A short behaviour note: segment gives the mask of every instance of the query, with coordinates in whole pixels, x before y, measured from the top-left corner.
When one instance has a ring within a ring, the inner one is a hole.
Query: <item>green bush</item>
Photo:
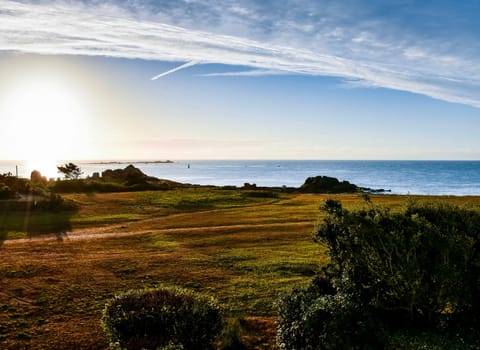
[[[288,293],[281,294],[277,302],[279,318],[277,325],[277,343],[281,349],[286,349],[291,350],[298,349],[306,349],[304,350],[317,349],[320,345],[320,333],[317,331],[318,325],[313,323],[307,315],[312,315],[311,311],[322,297],[322,293],[315,288],[310,287],[305,289],[295,289]]]
[[[270,190],[257,190],[253,191],[244,191],[242,194],[247,197],[262,198],[277,198],[278,196],[279,195],[275,192]]]
[[[72,212],[78,210],[78,205],[74,202],[70,200],[66,200],[58,194],[50,192],[47,197],[43,200],[35,201],[33,206],[30,208],[33,210],[39,210],[53,212],[66,211],[70,211]]]
[[[11,190],[11,189],[9,186],[2,183],[0,183],[0,199],[10,199],[15,197],[15,192]]]
[[[408,334],[421,331],[437,333],[470,330],[478,333],[480,309],[480,214],[477,210],[438,204],[409,204],[403,211],[394,212],[371,205],[362,210],[348,211],[337,201],[327,200],[322,208],[326,215],[315,236],[316,240],[326,245],[331,260],[325,271],[328,279],[335,291],[333,296],[321,290],[294,291],[280,299],[279,343],[285,342],[284,349],[299,349],[308,347],[286,342],[285,339],[315,339],[316,349],[329,349],[338,340],[337,348],[349,348],[351,339],[360,344],[365,340],[369,341],[368,349],[380,346],[364,335],[373,334],[381,339],[383,331],[392,332],[404,331]],[[348,329],[350,335],[341,333],[340,329]]]
[[[57,180],[49,187],[54,191],[60,193],[89,193],[93,192],[104,193],[134,191],[161,190],[168,190],[173,188],[176,186],[173,182],[165,181],[145,182],[128,185],[117,182],[110,182],[102,180],[80,179],[74,179],[70,180]]]
[[[136,290],[117,296],[107,304],[103,312],[102,323],[103,328],[112,346],[116,346],[125,349],[135,349],[180,348],[188,350],[195,349],[208,349],[213,347],[213,340],[221,328],[222,320],[219,308],[212,298],[201,296],[180,288],[159,288],[150,290]]]
[[[477,315],[480,292],[480,213],[474,210],[438,204],[410,205],[402,212],[392,213],[386,209],[371,206],[364,210],[350,212],[331,202],[324,205],[327,215],[315,238],[327,245],[329,252],[333,274],[332,282],[342,293],[358,295],[360,300],[366,305],[370,305],[388,318],[388,322],[402,322],[406,325],[449,328],[462,322],[468,324],[478,321]]]
[[[277,306],[279,314],[279,320],[277,324],[277,343],[281,349],[290,350],[309,350],[326,349],[330,350],[353,349],[382,349],[383,332],[378,326],[378,322],[374,314],[362,308],[361,304],[354,298],[340,294],[333,294],[333,289],[321,278],[320,283],[315,279],[306,289],[295,289],[289,293],[282,294],[277,302]]]
[[[31,192],[31,188],[30,181],[26,179],[20,178],[18,178],[9,173],[10,174],[0,174],[0,183],[9,187],[12,192],[18,193],[27,194]]]
[[[71,180],[58,180],[53,183],[51,187],[52,190],[59,193],[73,193],[108,192],[121,192],[126,190],[126,186],[116,183],[98,181],[94,181],[82,179],[73,179]]]

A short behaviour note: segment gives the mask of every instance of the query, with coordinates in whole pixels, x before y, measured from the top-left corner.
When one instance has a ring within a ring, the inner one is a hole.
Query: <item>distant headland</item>
[[[151,161],[107,161],[87,162],[84,164],[93,164],[97,165],[99,164],[103,165],[118,164],[160,164],[164,163],[169,164],[174,162],[170,160],[155,160]]]

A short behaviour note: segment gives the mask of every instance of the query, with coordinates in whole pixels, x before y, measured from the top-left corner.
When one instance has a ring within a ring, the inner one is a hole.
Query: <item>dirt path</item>
[[[7,245],[20,244],[25,244],[43,241],[52,241],[97,239],[138,235],[152,233],[162,234],[175,233],[209,232],[213,231],[232,230],[267,228],[301,227],[304,226],[312,225],[312,221],[298,221],[300,222],[280,223],[252,224],[237,224],[212,226],[190,227],[162,228],[156,229],[127,231],[121,232],[127,228],[123,225],[114,225],[106,227],[85,229],[77,229],[70,232],[59,233],[30,238],[6,240],[2,243]]]

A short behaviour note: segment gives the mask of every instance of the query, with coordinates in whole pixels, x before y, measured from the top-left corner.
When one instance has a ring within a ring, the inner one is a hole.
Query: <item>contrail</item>
[[[151,80],[156,80],[159,78],[175,72],[188,67],[195,65],[199,63],[199,61],[191,61],[177,67],[167,71],[159,74],[151,78]]]

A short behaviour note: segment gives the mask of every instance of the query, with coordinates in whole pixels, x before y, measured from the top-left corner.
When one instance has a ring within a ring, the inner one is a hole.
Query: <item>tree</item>
[[[62,166],[58,166],[57,168],[59,173],[61,173],[64,175],[65,179],[78,179],[83,173],[80,168],[80,167],[75,164],[70,162],[70,163],[65,164]]]

